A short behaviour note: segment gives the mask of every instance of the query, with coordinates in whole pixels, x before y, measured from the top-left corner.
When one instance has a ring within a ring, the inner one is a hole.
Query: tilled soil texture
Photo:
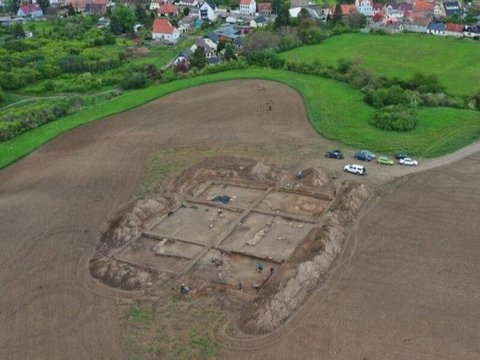
[[[264,338],[234,342],[237,351],[231,350],[225,358],[236,359],[474,359],[480,359],[480,236],[480,225],[478,218],[480,211],[480,153],[458,162],[411,176],[405,183],[365,212],[349,244],[350,248],[339,261],[343,263],[324,285],[281,330]]]
[[[116,301],[118,293],[90,279],[87,263],[100,236],[119,209],[129,202],[138,188],[148,155],[160,150],[234,145],[246,148],[260,146],[274,149],[285,143],[299,146],[315,144],[320,140],[307,120],[302,98],[292,89],[273,82],[257,81],[241,81],[209,85],[173,94],[136,109],[74,130],[56,139],[24,159],[0,172],[0,359],[121,359],[127,356],[122,344]]]

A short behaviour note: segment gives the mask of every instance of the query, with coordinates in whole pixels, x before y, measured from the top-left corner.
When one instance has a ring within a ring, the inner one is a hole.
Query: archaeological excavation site
[[[269,332],[283,323],[305,300],[329,269],[342,249],[349,227],[367,199],[368,193],[363,185],[347,181],[338,184],[321,169],[313,168],[296,171],[283,169],[250,160],[229,157],[209,159],[186,170],[158,196],[138,201],[123,211],[104,235],[90,264],[91,275],[108,285],[126,290],[144,289],[168,278],[173,279],[177,287],[190,296],[206,296],[216,290],[230,297],[234,302],[244,304],[242,326],[245,330],[255,332]]]

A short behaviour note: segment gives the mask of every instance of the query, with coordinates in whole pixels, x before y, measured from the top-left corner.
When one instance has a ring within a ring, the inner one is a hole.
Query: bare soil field
[[[348,177],[341,170],[347,161],[325,160],[322,152],[335,144],[318,136],[308,122],[302,99],[293,89],[267,81],[237,81],[209,85],[173,94],[136,109],[74,130],[56,139],[24,159],[0,172],[0,358],[6,359],[125,359],[128,355],[122,333],[119,310],[121,304],[133,295],[107,287],[89,277],[88,262],[98,241],[121,209],[130,203],[142,182],[150,157],[158,152],[170,168],[159,170],[167,177],[206,157],[216,155],[240,155],[273,162],[297,170],[313,166],[321,166],[337,176],[339,182]],[[444,167],[432,168],[468,154],[464,150],[443,160],[432,160],[415,170],[433,169],[410,177],[405,183],[370,207],[363,215],[334,271],[324,284],[286,324],[270,335],[256,336],[229,336],[227,331],[216,334],[224,346],[224,358],[267,359],[317,358],[360,359],[478,359],[480,355],[480,284],[478,280],[480,247],[478,215],[480,211],[480,155],[474,155]],[[414,170],[397,167],[385,168],[371,163],[367,183],[376,186]],[[467,150],[473,154],[478,146]]]

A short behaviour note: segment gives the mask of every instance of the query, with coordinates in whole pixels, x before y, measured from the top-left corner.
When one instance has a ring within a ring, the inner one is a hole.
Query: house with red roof
[[[255,0],[240,0],[239,9],[240,14],[245,15],[253,15],[255,14],[257,5]]]
[[[180,36],[178,29],[173,26],[167,18],[158,18],[154,20],[152,30],[152,39],[157,40],[171,44],[175,44],[178,40]]]
[[[464,35],[465,25],[461,24],[450,23],[446,23],[445,26],[445,33],[446,35],[460,37]]]
[[[267,17],[271,16],[272,10],[272,5],[270,2],[267,2],[263,3],[258,3],[257,6],[259,16],[263,16]]]
[[[178,14],[178,10],[176,6],[172,4],[168,3],[166,3],[159,6],[158,13],[160,16],[175,16]]]
[[[25,17],[34,18],[41,17],[43,16],[43,12],[41,8],[38,4],[28,4],[20,7],[17,12],[17,17]]]
[[[357,9],[355,5],[353,4],[341,4],[340,7],[341,7],[342,15],[348,15],[352,13],[357,12]]]

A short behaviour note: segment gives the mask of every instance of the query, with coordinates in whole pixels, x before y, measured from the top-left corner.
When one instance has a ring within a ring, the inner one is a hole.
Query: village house
[[[167,3],[160,5],[160,6],[157,11],[160,16],[167,16],[169,17],[178,15],[178,10],[176,6],[172,4],[168,3]]]
[[[464,14],[464,9],[461,8],[458,2],[444,2],[443,4],[445,11],[445,15],[448,17],[455,15],[463,16]]]
[[[410,20],[412,21],[408,22],[404,22],[403,25],[405,30],[408,31],[418,33],[427,33],[428,31],[428,27],[432,19],[431,17],[415,16]]]
[[[436,2],[433,9],[433,13],[435,17],[442,17],[446,16],[445,11],[445,9],[442,2]]]
[[[431,22],[428,27],[427,31],[429,34],[438,35],[445,35],[445,26],[444,24],[440,22],[436,23],[435,22]]]
[[[463,35],[465,27],[463,24],[447,23],[445,25],[445,35],[459,37],[465,36]]]
[[[464,36],[472,38],[480,39],[480,25],[466,25],[464,31]]]
[[[107,5],[108,1],[106,0],[93,0],[95,1],[87,2],[85,5],[84,13],[93,15],[101,17],[106,15],[107,11]]]
[[[175,44],[178,40],[180,36],[179,32],[170,22],[167,18],[158,18],[153,21],[152,35],[152,39],[162,41],[171,44]]]
[[[36,18],[41,17],[43,16],[43,12],[39,5],[37,4],[27,4],[29,5],[24,5],[19,8],[17,12],[17,17],[23,17]]]
[[[379,3],[375,3],[372,5],[373,13],[374,15],[378,13],[383,13],[383,8],[385,7],[381,4]]]
[[[182,0],[177,4],[184,6],[196,7],[198,4],[199,3],[198,0]]]
[[[309,5],[309,1],[307,0],[291,0],[290,3],[290,8],[305,7],[307,7]]]
[[[256,1],[254,0],[240,0],[239,8],[240,14],[245,15],[254,15],[256,12]]]
[[[217,17],[216,10],[217,12],[217,7],[215,3],[211,0],[207,0],[200,6],[199,11],[199,18],[203,20],[207,20],[212,22],[216,21]]]
[[[270,17],[272,13],[272,5],[270,2],[266,2],[264,3],[258,3],[257,7],[259,16],[261,16]]]
[[[357,12],[357,9],[355,5],[351,4],[341,4],[340,7],[341,7],[342,15],[345,16],[346,16],[352,13]]]
[[[355,6],[358,12],[366,16],[373,16],[373,2],[370,0],[356,0],[355,2]]]
[[[153,0],[150,2],[149,9],[153,11],[155,10],[158,10],[163,3],[164,5],[165,1],[163,0]]]
[[[250,26],[254,28],[260,28],[264,27],[268,24],[268,20],[263,16],[259,16],[250,21]]]

